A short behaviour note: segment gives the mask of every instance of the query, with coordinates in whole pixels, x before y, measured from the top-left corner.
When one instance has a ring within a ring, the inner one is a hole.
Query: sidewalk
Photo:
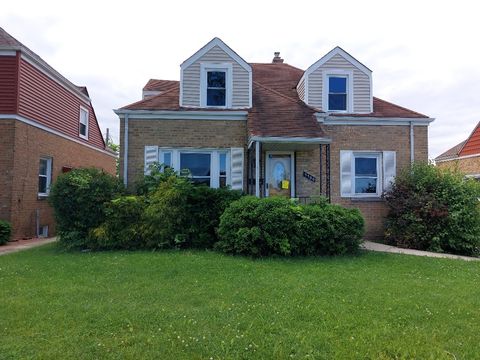
[[[51,238],[35,238],[27,240],[22,240],[11,242],[9,242],[5,245],[0,246],[0,256],[3,255],[15,252],[39,246],[56,241],[56,236]]]
[[[456,255],[441,253],[437,253],[417,250],[400,248],[388,245],[368,241],[364,241],[364,242],[360,247],[366,250],[381,252],[393,253],[430,257],[440,258],[459,259],[467,261],[480,261],[480,258],[464,256]]]

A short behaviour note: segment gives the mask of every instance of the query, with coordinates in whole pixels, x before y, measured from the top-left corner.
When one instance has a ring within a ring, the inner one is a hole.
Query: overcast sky
[[[466,138],[480,119],[480,22],[474,1],[347,1],[235,1],[101,1],[18,1],[2,3],[0,9],[0,26],[36,53],[76,85],[87,85],[103,133],[108,126],[118,143],[119,120],[112,110],[140,99],[142,88],[149,78],[178,80],[182,62],[215,36],[219,37],[248,62],[270,62],[275,51],[279,51],[287,63],[305,69],[338,44],[373,71],[373,92],[375,96],[436,118],[430,127],[429,136],[430,158],[434,157]]]

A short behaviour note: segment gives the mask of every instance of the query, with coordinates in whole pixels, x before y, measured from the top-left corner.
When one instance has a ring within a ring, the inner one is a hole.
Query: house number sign
[[[303,171],[303,177],[304,177],[310,181],[312,182],[316,182],[316,177],[312,175],[305,171]]]

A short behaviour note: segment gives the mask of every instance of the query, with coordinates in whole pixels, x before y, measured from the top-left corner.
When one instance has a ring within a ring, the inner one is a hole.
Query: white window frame
[[[43,156],[39,158],[39,163],[38,163],[40,166],[40,161],[43,160],[47,161],[46,172],[46,174],[40,174],[40,170],[38,175],[39,179],[41,177],[45,177],[46,179],[46,192],[40,192],[39,190],[41,189],[38,189],[38,195],[40,197],[45,197],[49,195],[52,178],[52,158],[50,157]]]
[[[352,155],[351,168],[352,185],[351,192],[351,197],[380,197],[383,191],[383,154],[380,152],[356,152],[354,151]],[[355,193],[355,185],[357,177],[355,171],[355,158],[375,158],[376,160],[377,176],[376,193]]]
[[[232,63],[222,63],[218,64],[206,63],[200,63],[200,103],[201,107],[214,108],[232,108],[232,101],[233,83],[232,79],[233,73],[233,68]],[[225,72],[225,106],[207,106],[207,74],[211,71],[221,71]]]
[[[159,149],[159,161],[161,165],[164,165],[165,163],[165,154],[168,153],[170,154],[170,167],[173,167],[173,151],[171,150],[167,150]]]
[[[195,148],[159,148],[159,159],[162,164],[164,153],[170,152],[172,155],[172,168],[176,171],[180,171],[180,155],[185,153],[208,154],[211,156],[210,161],[210,188],[218,188],[220,185],[220,159],[219,154],[223,153],[227,155],[226,162],[227,177],[226,182],[226,186],[231,186],[231,158],[230,149],[222,148],[207,148],[203,149]],[[207,176],[197,176],[200,178],[204,178]]]
[[[88,140],[89,130],[89,113],[88,109],[82,106],[80,106],[79,115],[79,136],[84,139]],[[83,125],[85,125],[85,135],[83,134],[81,134],[80,129],[81,129],[80,124],[83,124],[82,121],[82,111],[86,113],[86,124]]]
[[[353,113],[353,100],[354,96],[353,85],[353,70],[329,70],[323,72],[323,109],[328,112],[333,113]],[[346,100],[346,110],[329,110],[329,96],[330,92],[329,87],[329,77],[343,77],[347,79],[346,89],[347,93]]]

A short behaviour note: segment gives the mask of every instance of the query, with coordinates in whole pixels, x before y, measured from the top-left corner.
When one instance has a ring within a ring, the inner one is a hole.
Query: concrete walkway
[[[382,244],[368,241],[364,241],[364,243],[360,247],[366,250],[381,252],[394,253],[411,255],[440,258],[459,259],[467,261],[480,261],[480,258],[464,256],[456,255],[441,253],[437,253],[417,250],[400,248],[398,247]]]
[[[56,241],[56,236],[51,238],[35,238],[26,240],[22,240],[11,242],[9,242],[5,245],[0,245],[0,256],[3,255],[35,247],[39,246]]]

